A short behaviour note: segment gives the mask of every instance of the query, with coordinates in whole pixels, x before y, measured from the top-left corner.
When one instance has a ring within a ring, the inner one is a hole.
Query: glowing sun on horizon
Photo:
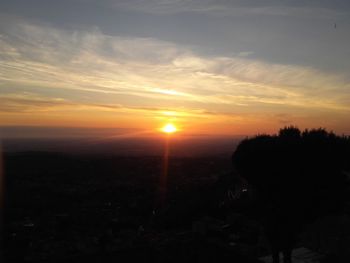
[[[161,129],[162,132],[169,134],[176,132],[178,130],[175,125],[174,125],[170,123],[168,124],[167,124],[163,127]]]

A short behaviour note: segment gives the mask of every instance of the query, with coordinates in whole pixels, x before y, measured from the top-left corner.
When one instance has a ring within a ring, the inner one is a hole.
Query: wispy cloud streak
[[[325,3],[318,3],[318,6],[311,3],[303,2],[303,5],[297,1],[284,1],[283,3],[280,1],[234,1],[200,0],[180,0],[176,1],[160,0],[156,0],[146,1],[138,0],[118,1],[110,0],[106,3],[119,9],[121,8],[141,12],[161,15],[165,15],[181,13],[193,13],[220,16],[245,16],[250,15],[255,16],[260,15],[264,16],[303,17],[308,17],[313,16],[314,18],[333,19],[347,14],[349,14],[340,8],[335,8],[337,5],[330,6]]]

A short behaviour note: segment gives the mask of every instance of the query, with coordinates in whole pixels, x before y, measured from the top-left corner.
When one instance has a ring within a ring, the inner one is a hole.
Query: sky
[[[36,0],[2,0],[0,6],[0,126],[8,132],[16,128],[16,136],[25,136],[41,129],[38,136],[45,136],[46,131],[79,130],[84,129],[96,134],[96,129],[107,130],[111,133],[134,136],[157,133],[160,127],[170,122],[177,126],[182,134],[224,136],[247,135],[276,132],[279,128],[289,125],[296,125],[302,129],[323,127],[341,134],[350,134],[350,2],[346,0],[311,0],[307,1],[271,0],[112,0],[64,0],[58,1]]]

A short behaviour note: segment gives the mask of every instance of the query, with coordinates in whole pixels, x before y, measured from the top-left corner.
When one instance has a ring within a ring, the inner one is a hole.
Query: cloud
[[[133,113],[154,116],[154,117],[167,119],[172,118],[176,119],[180,121],[185,118],[196,118],[203,119],[208,118],[214,115],[224,115],[228,116],[230,114],[220,113],[198,108],[192,108],[184,107],[180,108],[162,107],[152,106],[154,107],[145,107],[125,105],[115,104],[107,104],[89,103],[75,102],[59,98],[54,98],[46,97],[31,93],[26,92],[22,93],[0,95],[0,99],[1,103],[0,108],[0,113],[31,114],[41,112],[47,113],[68,112],[72,113],[76,111],[83,110],[105,112],[128,113]]]
[[[292,65],[273,64],[248,58],[250,53],[239,54],[231,57],[200,56],[190,48],[173,43],[150,38],[125,37],[106,35],[96,28],[89,31],[74,31],[62,30],[45,25],[32,24],[12,19],[7,21],[7,27],[0,27],[0,89],[7,87],[16,87],[27,94],[9,92],[0,97],[2,111],[14,112],[43,111],[74,107],[81,110],[93,107],[101,111],[112,110],[122,110],[135,111],[156,106],[160,111],[188,112],[194,116],[204,115],[208,112],[225,115],[229,112],[233,116],[286,110],[301,109],[306,112],[318,110],[341,111],[349,111],[350,96],[348,92],[350,86],[346,76],[321,71],[308,67]],[[35,89],[38,97],[29,94]]]
[[[332,19],[348,13],[343,10],[334,8],[338,5],[331,6],[324,3],[320,3],[316,6],[311,3],[292,1],[284,1],[282,4],[281,1],[234,1],[200,0],[175,0],[171,1],[167,0],[155,0],[145,1],[141,0],[115,1],[111,0],[106,2],[118,9],[123,9],[159,15],[165,15],[181,13],[193,13],[220,16],[245,16],[250,15],[255,16],[259,15],[268,16],[280,16],[303,17],[307,18],[311,16],[314,18]]]
[[[24,93],[20,94],[12,94],[0,95],[0,102],[1,100],[0,108],[0,112],[5,113],[3,112],[14,113],[29,113],[41,111],[51,111],[58,107],[58,108],[62,108],[69,107],[73,106],[74,104],[58,98],[43,98],[31,93]]]

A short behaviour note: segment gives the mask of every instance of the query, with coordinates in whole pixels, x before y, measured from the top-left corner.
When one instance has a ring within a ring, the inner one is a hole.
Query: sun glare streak
[[[165,204],[167,192],[167,179],[168,175],[169,159],[169,149],[170,151],[169,142],[169,138],[166,138],[164,148],[163,162],[162,173],[160,178],[159,193],[159,197],[160,205],[162,208]]]

